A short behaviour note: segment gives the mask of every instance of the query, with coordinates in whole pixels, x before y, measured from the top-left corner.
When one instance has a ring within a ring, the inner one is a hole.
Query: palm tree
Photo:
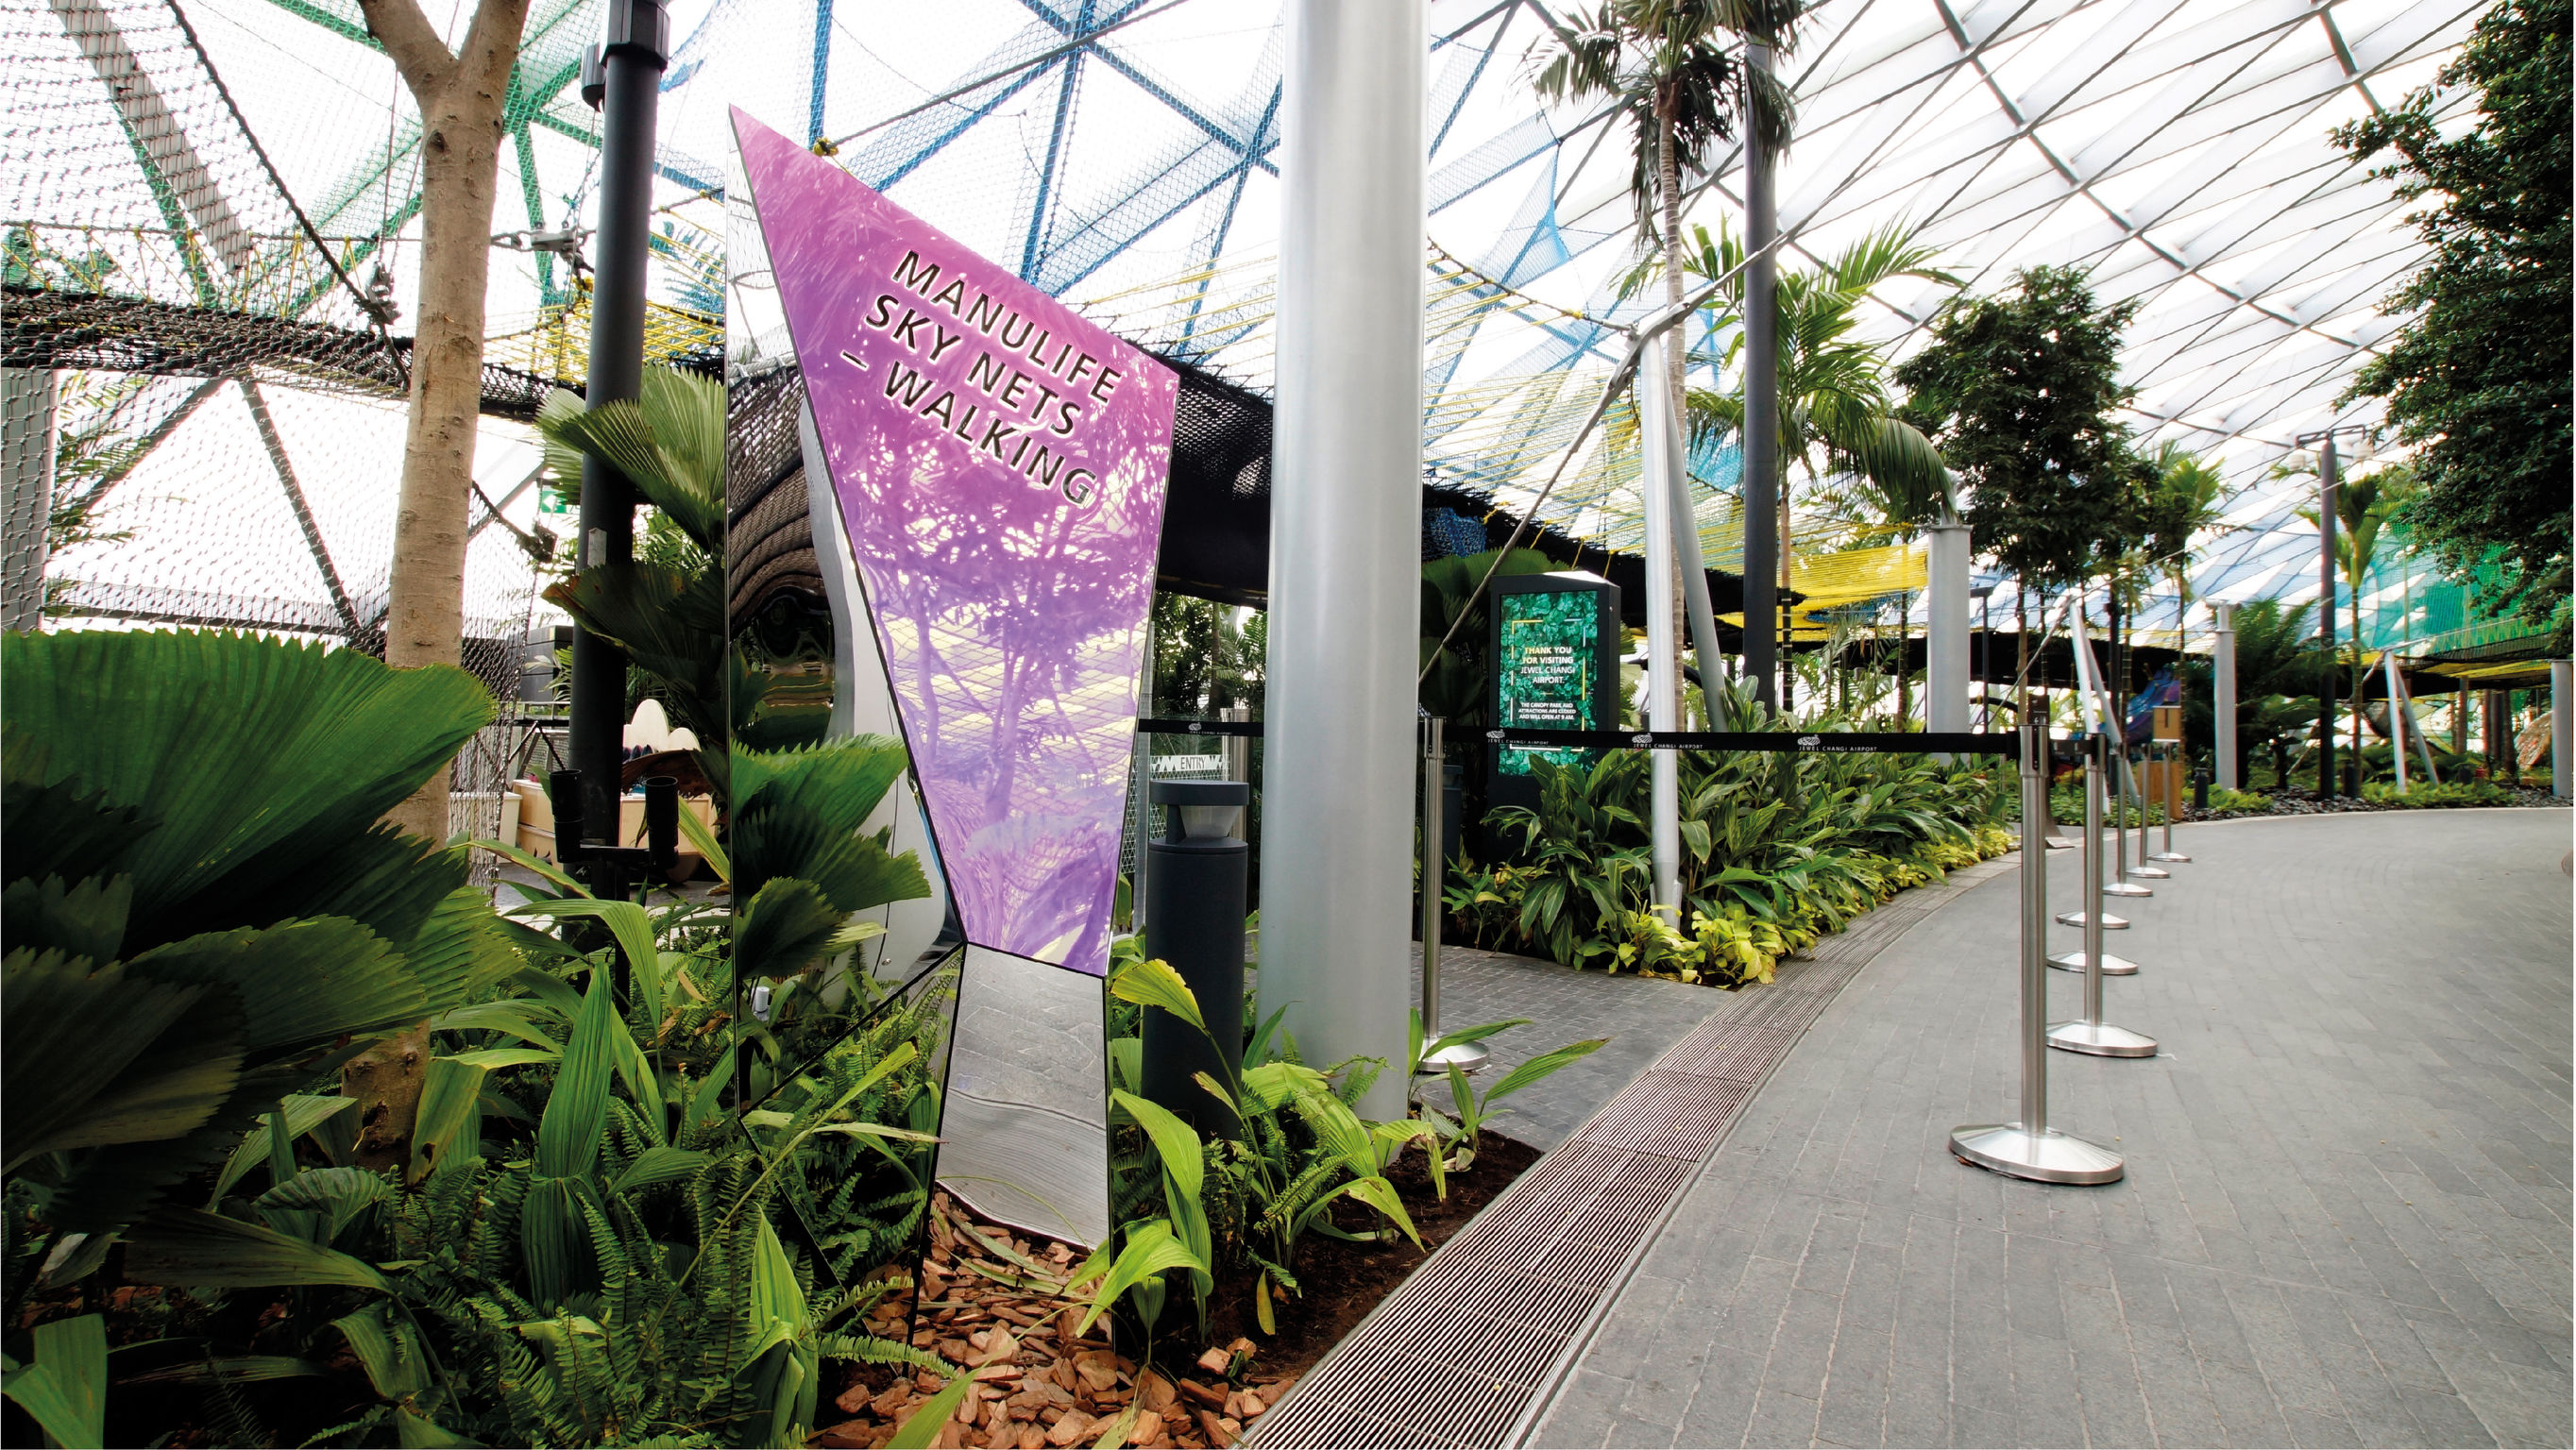
[[[2149,459],[2157,477],[2148,497],[2144,549],[2148,559],[2162,566],[2177,593],[2177,620],[2187,614],[2191,603],[2189,568],[2191,537],[2216,524],[2224,508],[2225,481],[2219,471],[2187,451],[2176,441],[2166,440]]]
[[[1804,7],[1804,0],[1604,0],[1589,12],[1573,10],[1555,26],[1554,44],[1532,82],[1539,96],[1552,103],[1605,102],[1632,129],[1632,192],[1641,234],[1661,249],[1668,304],[1683,299],[1682,174],[1705,175],[1702,162],[1716,142],[1731,138],[1745,113],[1756,115],[1766,142],[1778,142],[1791,112],[1785,96],[1766,76],[1749,70],[1730,47],[1746,35],[1780,46]],[[1679,348],[1671,349],[1667,385],[1677,409],[1683,393],[1683,367]]]
[[[2276,788],[2287,786],[2288,741],[2315,719],[2317,692],[2331,686],[2333,666],[2319,651],[2313,634],[2312,601],[2286,606],[2277,600],[2260,600],[2238,606],[2233,622],[2239,694],[2239,734],[2249,745],[2271,742]]]
[[[2339,531],[2335,541],[2336,566],[2350,596],[2350,628],[2346,631],[2350,676],[2351,756],[2358,774],[2362,757],[2366,676],[2361,635],[2361,603],[2364,583],[2374,567],[2376,547],[2386,524],[2395,517],[2413,492],[2414,480],[2411,469],[2395,464],[2362,478],[2339,481],[2334,492]],[[2299,515],[2313,524],[2319,522],[2316,509],[2302,509]]]
[[[1784,474],[1793,462],[1807,470],[1815,497],[1846,512],[1874,515],[1887,536],[1904,539],[1925,525],[1954,521],[1959,515],[1953,479],[1935,447],[1921,431],[1893,416],[1897,404],[1886,383],[1888,360],[1882,347],[1854,336],[1860,305],[1875,287],[1906,276],[1956,287],[1958,279],[1931,266],[1934,250],[1915,243],[1909,227],[1892,222],[1817,266],[1780,276],[1777,286],[1779,460]],[[1740,437],[1743,423],[1742,395],[1695,389],[1686,401],[1694,439]],[[1685,268],[1702,278],[1738,276],[1744,247],[1733,234],[1695,229],[1698,246],[1683,259]],[[1720,332],[1735,323],[1726,361],[1732,363],[1741,352],[1743,295],[1739,279],[1722,288],[1714,319]],[[1780,544],[1784,580],[1792,557],[1788,488],[1783,487]]]

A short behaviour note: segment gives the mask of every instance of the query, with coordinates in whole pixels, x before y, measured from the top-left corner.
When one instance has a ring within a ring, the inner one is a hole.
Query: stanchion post
[[[2086,974],[2089,1017],[2099,1018],[2099,978],[2111,975],[2134,975],[2138,969],[2136,962],[2104,952],[2102,938],[2104,929],[2125,929],[2127,922],[2104,913],[2103,786],[2100,758],[2101,736],[2086,737],[2085,795],[2086,823],[2080,864],[2083,883],[2082,911],[2057,917],[2058,922],[2082,928],[2082,947],[2077,951],[2052,954],[2046,959],[2051,967]]]
[[[2179,742],[2167,742],[2168,748],[2166,752],[2168,787],[2167,811],[2162,828],[2162,849],[2148,858],[2153,861],[2170,864],[2175,863],[2189,864],[2193,858],[2176,850],[2173,841],[2174,820],[2179,810],[2179,783],[2172,780],[2172,773],[2181,768],[2183,758]]]
[[[2084,929],[2086,963],[2083,1018],[2049,1027],[2045,1039],[2050,1048],[2092,1055],[2120,1057],[2147,1057],[2155,1054],[2156,1044],[2151,1038],[2103,1023],[2105,965],[2102,938],[2104,919],[2100,894],[2103,889],[2098,865],[2104,832],[2105,771],[2103,755],[2110,742],[2098,734],[2090,738],[2086,768],[2086,815],[2087,895]]]
[[[1444,868],[1441,843],[1445,833],[1445,720],[1427,716],[1423,722],[1423,754],[1421,878],[1422,1019],[1426,1045],[1440,1037],[1440,976],[1443,927],[1441,889]],[[1489,1060],[1489,1051],[1480,1041],[1447,1045],[1424,1053],[1418,1069],[1426,1073],[1444,1073],[1452,1064],[1468,1072],[1479,1069]]]
[[[2110,859],[2112,871],[2111,880],[2102,887],[2103,895],[2131,899],[2153,897],[2153,889],[2130,880],[2125,820],[2115,820],[2112,826]],[[2102,732],[2096,736],[2097,751],[2117,751],[2116,760],[2119,774],[2107,783],[2106,790],[2116,798],[2115,811],[2124,811],[2129,794],[2122,788],[2129,775],[2125,747],[2114,743],[2110,731],[2116,728],[2109,720],[2106,713]]]
[[[2138,835],[2135,848],[2135,864],[2131,873],[2145,880],[2168,880],[2171,873],[2149,862],[2150,830],[2147,817],[2147,799],[2144,795],[2142,781],[2122,748],[2120,766],[2122,777],[2126,780],[2137,817]]]
[[[2047,999],[2047,969],[2043,958],[2048,917],[2046,876],[2047,734],[2027,724],[2019,727],[2022,832],[2019,955],[2020,978],[2021,1120],[2012,1123],[1964,1125],[1952,1130],[1949,1149],[1964,1162],[2010,1176],[2043,1182],[2084,1185],[2117,1182],[2125,1168],[2118,1153],[2049,1127],[2047,1107],[2047,1045],[2044,1035]]]

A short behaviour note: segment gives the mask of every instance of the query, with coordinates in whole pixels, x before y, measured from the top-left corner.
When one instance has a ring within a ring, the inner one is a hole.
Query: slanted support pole
[[[1262,866],[1262,994],[1312,1063],[1362,1056],[1402,1062],[1409,1014],[1418,603],[1427,38],[1423,0],[1294,0],[1286,28],[1276,401]],[[1407,1084],[1384,1074],[1356,1106],[1371,1120],[1402,1117]]]
[[[0,368],[0,498],[5,498],[5,533],[0,533],[0,630],[33,631],[41,624],[56,445],[57,379],[52,369]]]
[[[1714,695],[1724,670],[1724,657],[1718,647],[1714,613],[1695,510],[1691,497],[1687,446],[1680,416],[1667,416],[1663,437],[1661,482],[1672,521],[1671,535],[1688,621],[1694,659],[1714,729],[1715,712]],[[1686,320],[1656,338],[1653,352],[1641,360],[1640,376],[1669,377],[1663,350],[1680,346]]]
[[[290,504],[351,647],[363,648],[364,629],[342,584],[269,411],[255,383],[246,377],[236,380],[250,410],[257,431]]]

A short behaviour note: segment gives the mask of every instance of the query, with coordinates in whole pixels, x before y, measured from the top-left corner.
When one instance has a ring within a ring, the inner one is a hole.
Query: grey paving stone
[[[1805,1447],[1814,1443],[1820,1407],[1817,1401],[1770,1388],[1766,1385],[1757,1398],[1744,1443],[1755,1447]]]
[[[1846,1328],[1836,1339],[1820,1409],[1817,1437],[1842,1445],[1877,1446],[1883,1442],[1892,1348],[1887,1334]]]
[[[1832,954],[1857,971],[1750,1102],[1642,1258],[1641,1273],[1681,1286],[1673,1299],[1612,1303],[1597,1347],[1631,1311],[1707,1324],[1705,1359],[1680,1427],[1680,1444],[2486,1445],[2570,1443],[2575,1142],[2571,1142],[2571,940],[2565,812],[2366,814],[2220,825],[2186,832],[2195,861],[2135,908],[2120,948],[2148,969],[2110,984],[2109,1018],[2157,1035],[2164,1054],[2138,1062],[2051,1057],[2051,1121],[2120,1148],[2131,1165],[2123,1183],[2091,1190],[2041,1187],[1961,1167],[1943,1151],[1949,1123],[2009,1119],[2017,1112],[2012,943],[2019,881],[2012,870],[1948,898],[1871,954],[1857,941]],[[1597,1444],[1620,1420],[1620,1403],[1558,1396],[1533,1444]],[[2073,897],[2077,862],[2049,861],[2053,902]],[[2073,1015],[2081,982],[2052,980],[2055,1016]],[[1722,1213],[1723,1233],[1681,1227]]]

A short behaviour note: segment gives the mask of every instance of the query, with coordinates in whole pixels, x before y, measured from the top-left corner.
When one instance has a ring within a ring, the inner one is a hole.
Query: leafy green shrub
[[[1241,1069],[1226,1083],[1201,1074],[1198,1085],[1226,1107],[1242,1127],[1242,1137],[1204,1139],[1165,1108],[1141,1096],[1141,1037],[1113,1035],[1108,1052],[1112,1090],[1112,1214],[1118,1233],[1075,1273],[1074,1284],[1097,1283],[1085,1328],[1124,1299],[1149,1339],[1167,1303],[1170,1274],[1184,1274],[1202,1321],[1216,1274],[1251,1272],[1256,1318],[1265,1332],[1275,1332],[1273,1298],[1300,1292],[1294,1267],[1298,1242],[1310,1231],[1354,1237],[1333,1223],[1330,1210],[1344,1199],[1369,1209],[1386,1235],[1417,1236],[1385,1169],[1409,1143],[1438,1144],[1436,1131],[1423,1122],[1369,1123],[1352,1109],[1386,1064],[1361,1058],[1321,1071],[1297,1061],[1293,1042],[1280,1037],[1275,1011],[1247,1044]],[[1115,1001],[1165,1010],[1204,1033],[1210,1030],[1178,972],[1132,943],[1113,958],[1108,990]]]
[[[1508,847],[1510,859],[1490,864],[1451,862],[1443,902],[1463,938],[1491,948],[1535,950],[1568,965],[1640,971],[1722,986],[1769,980],[1774,963],[1900,890],[2010,847],[1998,824],[2011,786],[2010,771],[1992,766],[1945,766],[1923,756],[1680,753],[1682,921],[1667,920],[1650,909],[1651,866],[1647,824],[1649,763],[1645,752],[1610,752],[1588,768],[1539,764],[1540,805],[1493,810],[1486,824]],[[1749,730],[1771,727],[1747,690],[1737,687],[1718,696],[1722,728]]]
[[[826,931],[791,913],[739,955],[724,902],[598,900],[545,862],[508,918],[466,884],[465,854],[376,824],[489,715],[489,698],[471,677],[236,635],[8,635],[5,760],[8,1306],[36,1320],[36,1375],[11,1374],[11,1398],[88,1444],[102,1436],[107,1326],[95,1315],[50,1319],[39,1293],[114,1272],[165,1289],[175,1348],[195,1347],[222,1439],[266,1444],[277,1413],[307,1439],[317,1407],[356,1414],[311,1441],[425,1444],[797,1444],[813,1424],[825,1357],[944,1369],[935,1358],[843,1326],[904,1281],[883,1271],[920,1228],[951,974],[934,974],[899,997],[850,970],[847,912],[919,890],[919,867],[855,828],[903,762],[890,741],[731,757],[738,813],[761,824],[731,855],[710,833],[697,841],[720,873],[760,872],[759,898],[810,897],[833,915]],[[417,1105],[390,1136],[391,1162],[370,1168],[337,1067],[388,1034],[417,1048]],[[739,973],[775,984],[772,1012],[728,1045]]]
[[[2363,788],[2364,798],[2372,802],[2419,808],[2445,808],[2513,805],[2519,800],[2515,792],[2484,779],[2416,785],[2402,793],[2392,784],[2368,783]]]
[[[55,1232],[106,1235],[166,1201],[180,1180],[220,1163],[263,1114],[380,1038],[456,1005],[518,965],[481,895],[468,887],[466,854],[378,823],[492,714],[489,696],[469,674],[447,667],[397,672],[359,653],[213,633],[69,632],[0,638],[6,744],[0,777],[7,883],[0,902],[5,958],[7,1172],[34,1188],[36,1213]]]
[[[2209,811],[2217,812],[2266,813],[2272,808],[2272,797],[2266,794],[2213,786],[2209,792]]]

